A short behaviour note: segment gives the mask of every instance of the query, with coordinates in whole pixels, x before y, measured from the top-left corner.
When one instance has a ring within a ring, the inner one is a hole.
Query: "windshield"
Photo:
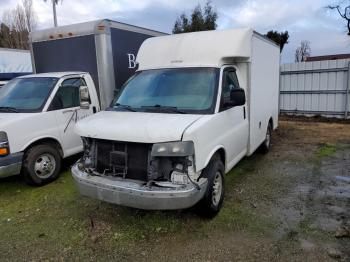
[[[199,113],[208,114],[214,112],[218,81],[219,69],[213,68],[178,68],[174,69],[159,69],[142,71],[138,73],[126,83],[118,97],[113,101],[112,106],[114,110],[145,111],[149,111],[177,113]]]
[[[58,80],[58,78],[48,77],[34,77],[30,78],[20,78],[14,79],[7,83],[7,84],[0,88],[0,112],[36,112],[41,111],[47,99],[54,87]]]

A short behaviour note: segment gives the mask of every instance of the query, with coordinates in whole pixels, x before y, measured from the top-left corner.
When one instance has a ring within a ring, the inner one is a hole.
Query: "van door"
[[[236,106],[234,107],[225,105],[225,101],[228,101],[230,98],[230,93],[232,89],[240,87],[236,73],[235,67],[227,67],[223,69],[222,79],[222,83],[221,98],[219,112],[223,121],[222,132],[226,133],[225,136],[227,145],[225,145],[227,156],[228,163],[227,164],[229,168],[230,168],[241,159],[245,155],[247,151],[247,147],[249,130],[249,126],[247,114],[246,109],[246,104],[242,106]]]
[[[49,107],[48,111],[55,111],[55,116],[60,135],[63,142],[63,149],[66,156],[72,155],[82,151],[83,147],[81,138],[74,132],[75,123],[81,119],[93,114],[93,110],[91,104],[88,109],[81,109],[80,106],[79,91],[79,87],[86,84],[84,78],[80,77],[74,77],[63,80],[56,93]]]

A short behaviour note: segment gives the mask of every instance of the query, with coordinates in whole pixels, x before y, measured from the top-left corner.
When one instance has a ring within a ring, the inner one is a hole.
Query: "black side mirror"
[[[230,92],[230,99],[229,101],[225,101],[225,106],[231,107],[240,106],[244,105],[246,101],[245,93],[244,89],[240,88],[233,88]]]

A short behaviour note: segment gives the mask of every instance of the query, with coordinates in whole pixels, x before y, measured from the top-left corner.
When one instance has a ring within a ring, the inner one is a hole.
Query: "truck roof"
[[[139,64],[139,70],[159,68],[186,67],[220,67],[221,65],[231,63],[235,61],[249,61],[252,55],[252,46],[253,36],[259,39],[277,47],[277,45],[265,37],[259,34],[250,28],[241,28],[237,29],[218,30],[186,33],[149,38],[141,46],[136,59]]]
[[[59,78],[71,75],[75,75],[84,74],[87,72],[75,71],[69,71],[67,72],[52,72],[46,73],[32,74],[19,77],[20,78],[25,78],[42,77],[55,77]]]
[[[110,28],[116,28],[124,30],[129,31],[155,36],[165,35],[165,33],[128,24],[110,20],[105,19],[98,20],[80,23],[62,26],[35,31],[30,33],[30,42],[37,42],[53,40],[61,39],[79,36],[106,33],[108,33]]]

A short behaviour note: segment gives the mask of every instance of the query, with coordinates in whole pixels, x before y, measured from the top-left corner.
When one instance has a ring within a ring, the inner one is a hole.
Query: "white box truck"
[[[280,54],[279,47],[269,40],[250,29],[232,29],[232,30],[198,32],[150,38],[143,43],[137,55],[138,69],[136,73],[124,86],[121,92],[114,100],[109,110],[101,112],[79,122],[74,129],[84,140],[84,156],[72,168],[73,177],[81,194],[112,203],[143,209],[182,209],[197,205],[204,215],[213,216],[219,211],[223,201],[225,189],[224,185],[225,175],[245,156],[251,155],[260,145],[264,151],[269,150],[272,132],[278,125],[279,58]]]
[[[37,74],[14,79],[0,89],[0,178],[22,173],[28,183],[36,185],[43,185],[58,177],[60,170],[61,160],[72,155],[82,152],[83,146],[81,138],[73,132],[74,125],[78,121],[109,106],[119,88],[136,69],[135,59],[138,49],[145,39],[163,34],[158,32],[108,20],[100,20],[91,22],[65,26],[33,32],[31,36],[31,45],[33,66]],[[80,108],[80,101],[89,93],[89,98]]]

